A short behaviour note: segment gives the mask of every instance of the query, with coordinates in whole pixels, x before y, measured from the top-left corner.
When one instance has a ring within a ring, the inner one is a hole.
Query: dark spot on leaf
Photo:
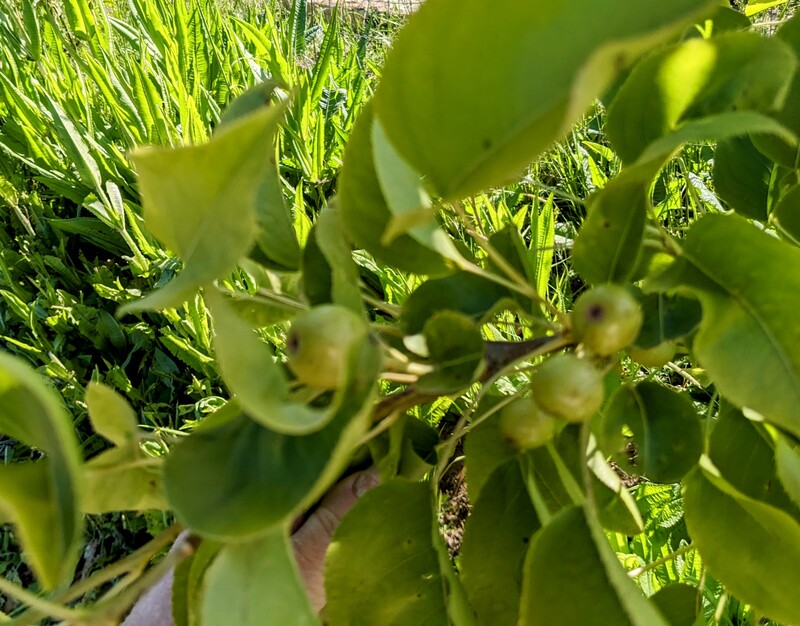
[[[485,139],[482,141],[482,145],[483,149],[487,150],[491,149],[491,148],[493,144],[491,140],[489,139]]]
[[[602,223],[602,228],[606,229],[610,228],[611,225],[609,221],[607,220]]]

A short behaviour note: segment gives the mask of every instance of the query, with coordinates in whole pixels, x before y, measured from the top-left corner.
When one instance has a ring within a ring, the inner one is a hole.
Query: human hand
[[[325,605],[324,575],[324,561],[326,552],[336,528],[343,517],[364,493],[379,484],[379,476],[375,467],[351,474],[335,485],[294,533],[291,539],[296,561],[312,606],[317,613]],[[171,603],[173,572],[170,572],[153,587],[137,602],[122,626],[173,626]],[[173,551],[186,539],[186,532],[173,545]]]

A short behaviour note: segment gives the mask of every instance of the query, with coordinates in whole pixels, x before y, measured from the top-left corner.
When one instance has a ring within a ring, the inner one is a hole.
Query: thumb
[[[324,561],[327,548],[340,521],[364,493],[379,484],[379,476],[375,467],[350,475],[335,485],[301,527],[292,535],[292,543],[297,564],[313,607],[317,612],[325,605],[324,576]]]

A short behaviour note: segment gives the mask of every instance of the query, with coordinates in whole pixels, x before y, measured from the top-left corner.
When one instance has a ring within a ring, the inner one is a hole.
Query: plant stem
[[[670,561],[687,552],[696,548],[690,543],[689,543],[667,555],[656,560],[644,566],[632,570],[628,573],[628,577],[635,578]]]
[[[118,588],[114,588],[100,601],[86,621],[89,624],[95,623],[99,624],[116,623],[139,597],[143,593],[155,584],[182,561],[194,553],[197,547],[191,536],[186,540],[181,542],[177,549],[173,550],[159,563],[148,571],[132,584],[117,594]]]
[[[69,610],[72,614],[70,619],[74,619],[76,610],[66,609],[63,605],[79,598],[98,586],[132,570],[144,568],[151,558],[162,549],[170,545],[184,528],[179,524],[175,523],[149,542],[131,554],[84,579],[77,582],[68,589],[52,598],[44,601],[53,606],[57,607],[62,611]],[[36,605],[30,602],[24,601],[32,608],[14,619],[11,623],[17,626],[22,626],[39,622],[43,617],[48,616],[65,619],[42,604]]]
[[[549,337],[542,337],[523,342],[487,342],[486,346],[487,354],[487,366],[486,371],[482,377],[483,388],[470,409],[464,412],[457,423],[452,434],[444,444],[440,460],[433,475],[433,484],[437,485],[455,450],[457,443],[466,432],[467,428],[467,423],[474,409],[494,381],[501,377],[520,360],[527,358],[533,358],[559,350],[568,345],[570,341],[562,336],[557,335]]]
[[[89,591],[118,576],[136,569],[143,568],[151,558],[161,550],[171,544],[184,528],[179,523],[174,523],[149,542],[131,554],[86,578],[78,582],[68,589],[63,596],[58,599],[62,602],[69,602],[80,597]]]
[[[51,616],[61,620],[65,620],[71,623],[76,622],[87,614],[84,610],[71,609],[62,605],[61,603],[41,597],[9,581],[4,578],[0,577],[0,592],[7,596],[12,597],[27,605],[34,611],[40,614],[37,620],[43,615]],[[25,623],[17,621],[21,618],[17,618],[8,623],[12,624]]]

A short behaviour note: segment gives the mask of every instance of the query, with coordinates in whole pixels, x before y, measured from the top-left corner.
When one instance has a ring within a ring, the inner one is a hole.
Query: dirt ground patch
[[[412,12],[422,4],[422,0],[339,0],[338,4],[341,8],[360,11],[371,10],[389,13],[396,13],[407,14]],[[325,8],[334,8],[337,4],[337,0],[310,0],[314,5]]]

